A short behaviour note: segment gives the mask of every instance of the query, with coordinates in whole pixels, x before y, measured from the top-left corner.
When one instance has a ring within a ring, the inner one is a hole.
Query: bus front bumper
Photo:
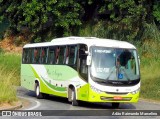
[[[109,94],[105,92],[99,93],[95,92],[91,90],[88,92],[90,93],[88,99],[89,102],[123,102],[134,103],[138,102],[139,96],[139,91],[134,94],[130,93],[122,94],[113,94],[109,93]]]

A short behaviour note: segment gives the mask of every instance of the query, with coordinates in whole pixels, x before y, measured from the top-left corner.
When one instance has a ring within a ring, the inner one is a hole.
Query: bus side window
[[[33,49],[32,48],[28,48],[30,49],[27,49],[27,63],[31,64],[32,62],[32,56],[33,58],[32,53]]]
[[[38,63],[39,65],[40,61],[40,48],[35,48],[34,51],[34,63]]]
[[[23,56],[23,63],[28,63],[28,49],[24,49],[23,52],[24,53]]]
[[[55,57],[55,63],[58,64],[59,62],[59,57],[60,47],[58,47],[56,48]]]
[[[65,57],[64,59],[65,51],[65,46],[62,46],[60,47],[58,53],[59,51],[58,55],[59,53],[58,60],[58,64],[64,64]]]
[[[23,51],[22,62],[23,64],[27,63],[27,49],[23,49]]]
[[[64,56],[64,64],[68,64],[69,62],[69,57],[70,47],[68,46],[66,46]]]
[[[36,49],[34,49],[34,62],[32,63],[36,63],[36,61],[38,54],[38,50]]]
[[[46,64],[47,62],[47,48],[42,48],[41,51],[41,62],[42,64]]]
[[[28,49],[27,48],[27,52],[26,56],[27,54],[26,59],[26,63],[29,63],[30,64],[32,60],[31,57],[32,59],[31,49],[32,48]]]
[[[88,50],[86,45],[80,45],[79,50],[79,72],[83,79],[84,78],[86,80],[88,80],[88,71],[86,63],[87,55],[86,56],[85,51],[87,51]]]
[[[29,55],[30,53],[30,63],[33,64],[34,64],[34,48],[31,48],[30,51]]]
[[[41,63],[43,64],[45,60],[45,55],[46,55],[43,47],[41,50]]]
[[[48,64],[55,64],[55,48],[53,47],[49,47],[48,54]]]
[[[69,53],[69,59],[68,64],[73,66],[74,68],[77,64],[77,46],[70,46],[69,51],[68,55]]]

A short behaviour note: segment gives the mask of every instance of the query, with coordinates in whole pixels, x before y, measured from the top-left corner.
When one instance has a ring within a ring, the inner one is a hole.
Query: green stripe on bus
[[[61,87],[55,86],[49,83],[43,79],[48,86],[53,89],[59,91],[67,91],[66,88],[67,87]]]

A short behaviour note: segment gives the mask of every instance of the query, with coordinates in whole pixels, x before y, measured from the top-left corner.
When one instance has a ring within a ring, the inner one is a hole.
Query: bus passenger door
[[[82,84],[85,84],[81,86],[79,90],[80,90],[79,93],[79,99],[82,100],[87,101],[88,99],[89,92],[87,91],[89,91],[88,88],[89,90],[88,85],[88,66],[86,64],[87,54],[85,54],[85,51],[87,51],[87,49],[86,45],[79,45],[79,56],[78,61],[79,59],[78,64],[78,69],[79,75],[81,79],[81,81],[82,79],[84,83]]]

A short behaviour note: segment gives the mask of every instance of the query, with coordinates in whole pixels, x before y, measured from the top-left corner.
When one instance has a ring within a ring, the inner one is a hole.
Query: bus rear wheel
[[[70,97],[72,105],[74,106],[78,106],[79,104],[77,99],[76,101],[76,93],[75,88],[72,88],[70,93]]]
[[[44,94],[40,92],[40,87],[38,83],[35,84],[35,90],[36,96],[39,100],[40,99],[44,98]]]
[[[112,108],[118,108],[120,104],[121,103],[112,103]]]

